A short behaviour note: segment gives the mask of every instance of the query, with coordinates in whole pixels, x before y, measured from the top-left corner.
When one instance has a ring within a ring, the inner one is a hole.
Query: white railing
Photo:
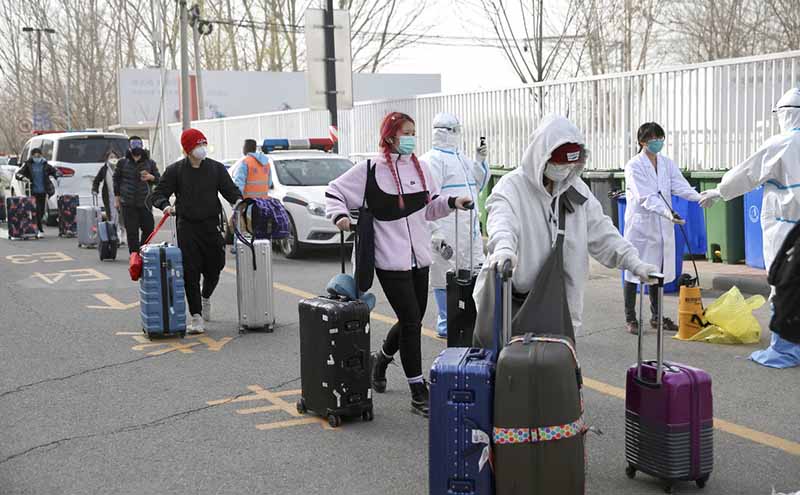
[[[471,150],[484,135],[490,146],[490,161],[493,166],[515,168],[542,113],[557,112],[569,117],[584,133],[591,152],[590,169],[605,170],[621,168],[638,149],[636,132],[641,122],[656,121],[665,128],[667,136],[664,152],[684,169],[693,170],[727,169],[741,161],[778,129],[771,107],[788,88],[800,85],[800,51],[781,53],[660,69],[548,82],[513,88],[452,94],[425,95],[407,99],[357,103],[353,110],[340,112],[340,153],[348,155],[361,155],[376,152],[380,121],[389,111],[402,111],[416,118],[420,150],[429,149],[431,121],[438,111],[448,111],[459,116],[464,126],[466,148]],[[240,155],[243,139],[323,137],[328,135],[328,115],[325,111],[293,110],[289,111],[193,122],[194,126],[204,131],[214,147],[213,155],[219,158],[233,158]],[[181,124],[171,124],[169,134],[174,137],[171,152],[179,153],[178,140]]]

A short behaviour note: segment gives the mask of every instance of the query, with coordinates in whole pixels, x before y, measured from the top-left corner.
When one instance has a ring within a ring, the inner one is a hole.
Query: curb
[[[736,285],[743,294],[757,295],[761,295],[768,298],[771,292],[771,288],[767,282],[767,275],[741,275],[737,276],[723,275],[713,277],[712,287],[715,290],[726,292]]]

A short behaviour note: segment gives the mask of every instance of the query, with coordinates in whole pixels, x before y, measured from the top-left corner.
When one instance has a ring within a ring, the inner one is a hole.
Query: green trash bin
[[[711,208],[705,210],[705,217],[707,236],[707,258],[712,261],[733,264],[743,263],[745,256],[744,227],[742,219],[744,215],[743,198],[740,197],[730,201],[720,201]],[[696,171],[691,173],[691,179],[697,182],[701,191],[713,189],[718,186],[725,171]]]
[[[594,195],[601,204],[604,214],[610,217],[617,228],[619,227],[618,201],[610,198],[610,194],[619,191],[622,187],[622,182],[619,178],[620,173],[624,179],[624,172],[611,170],[601,171],[583,171],[582,176],[583,180],[588,183],[590,189]]]
[[[486,201],[492,190],[501,177],[514,170],[512,169],[494,168],[490,168],[490,176],[486,185],[479,195],[478,199],[479,215],[479,219],[481,227],[482,235],[487,236],[486,228],[487,212],[485,206]]]

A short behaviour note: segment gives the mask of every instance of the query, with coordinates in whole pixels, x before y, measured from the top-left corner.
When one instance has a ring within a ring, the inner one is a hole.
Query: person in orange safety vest
[[[255,140],[249,139],[245,141],[243,151],[245,156],[234,166],[233,178],[234,182],[239,188],[245,198],[251,198],[255,199],[260,198],[264,199],[269,197],[269,191],[273,185],[271,174],[271,166],[267,155],[257,150],[257,146]]]

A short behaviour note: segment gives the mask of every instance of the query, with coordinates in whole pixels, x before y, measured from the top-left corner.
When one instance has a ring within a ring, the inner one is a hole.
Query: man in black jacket
[[[219,192],[232,205],[242,200],[241,192],[234,183],[223,164],[207,157],[207,139],[198,129],[186,129],[181,136],[181,144],[186,157],[167,167],[161,180],[153,193],[153,206],[177,217],[177,236],[183,259],[185,291],[191,317],[186,333],[197,334],[204,332],[204,321],[209,321],[211,316],[210,298],[219,280],[221,272],[225,265],[225,245],[221,222],[222,211],[218,196]],[[174,194],[176,198],[175,206],[170,206],[170,197]],[[200,282],[201,274],[203,279],[202,290]]]
[[[35,198],[37,211],[37,224],[39,232],[39,237],[43,236],[43,219],[46,209],[46,205],[47,199],[55,193],[55,187],[49,177],[60,177],[61,173],[47,162],[39,148],[33,148],[30,157],[16,174],[17,179],[26,179],[30,181],[31,195]]]
[[[141,245],[152,232],[154,228],[154,221],[151,209],[151,204],[147,201],[151,190],[151,186],[158,183],[160,175],[155,162],[149,156],[148,151],[144,149],[142,140],[137,135],[129,138],[129,148],[125,158],[118,162],[113,177],[113,185],[115,197],[115,207],[122,212],[122,217],[127,233],[129,253],[137,252]]]

